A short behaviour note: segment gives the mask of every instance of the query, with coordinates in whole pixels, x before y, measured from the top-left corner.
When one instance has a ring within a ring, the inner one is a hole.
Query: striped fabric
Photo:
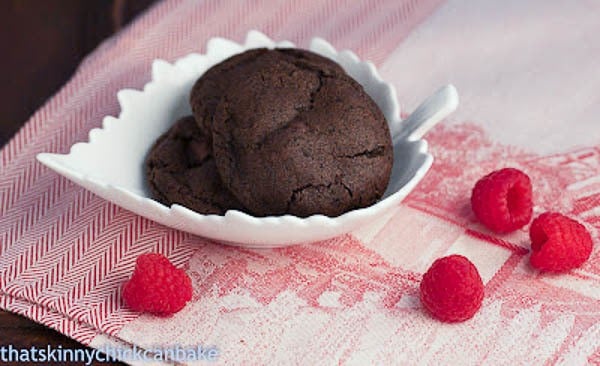
[[[85,344],[100,348],[109,343],[127,347],[217,345],[221,364],[566,364],[600,364],[600,252],[597,248],[583,268],[561,276],[546,276],[530,270],[526,228],[506,236],[492,235],[476,223],[468,207],[469,191],[475,180],[491,170],[510,164],[530,174],[536,191],[536,214],[548,210],[560,211],[584,222],[597,242],[600,223],[600,130],[597,117],[600,113],[599,49],[595,38],[600,32],[600,6],[594,2],[545,1],[383,0],[200,1],[178,0],[160,2],[121,33],[108,40],[84,60],[73,77],[0,152],[0,307],[45,324]],[[402,205],[370,226],[331,240],[297,247],[260,251],[228,247],[161,226],[106,202],[35,162],[38,152],[66,152],[73,143],[86,140],[89,129],[100,126],[103,116],[119,114],[116,92],[123,88],[141,88],[150,78],[150,64],[155,57],[172,61],[191,52],[202,52],[208,38],[221,36],[241,41],[249,29],[257,29],[277,40],[290,40],[304,46],[314,36],[323,37],[339,49],[348,48],[379,66],[384,78],[396,84],[402,109],[409,111],[430,92],[449,81],[455,83],[462,98],[460,110],[427,136],[436,161],[430,173]],[[485,284],[486,297],[481,311],[471,321],[453,325],[441,324],[426,315],[418,302],[418,282],[432,260],[450,253],[463,253],[477,265]],[[160,251],[189,273],[194,284],[194,299],[184,310],[168,320],[132,313],[120,301],[121,286],[131,273],[138,254]]]

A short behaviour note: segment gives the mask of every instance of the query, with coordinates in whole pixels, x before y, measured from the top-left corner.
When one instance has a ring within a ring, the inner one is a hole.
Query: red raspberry
[[[532,187],[529,177],[521,171],[513,168],[505,168],[493,172],[480,179],[475,185],[472,191],[471,202],[472,210],[479,221],[488,228],[497,233],[507,233],[518,229],[522,227],[530,221],[532,214]]]
[[[484,286],[477,269],[466,257],[459,255],[451,255],[436,260],[424,275],[420,287],[420,296],[422,304],[433,316],[444,322],[459,322],[472,318],[482,304],[484,293]]]
[[[192,297],[192,288],[191,281],[187,274],[182,270],[175,267],[167,258],[160,254],[154,253],[140,255],[137,259],[134,272],[130,280],[124,285],[122,295],[125,302],[131,309],[142,312],[146,312],[160,316],[168,316],[181,310]]]
[[[593,245],[591,235],[582,224],[559,213],[547,212],[537,217],[532,223],[530,229],[530,235],[532,251],[530,258],[530,262],[532,266],[543,271],[556,272],[563,272],[581,266],[589,257],[592,251]]]

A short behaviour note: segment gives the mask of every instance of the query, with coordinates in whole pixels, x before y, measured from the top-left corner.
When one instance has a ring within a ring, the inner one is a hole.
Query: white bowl
[[[295,47],[291,42],[275,42],[258,31],[250,31],[243,45],[221,38],[213,38],[208,42],[206,54],[191,54],[178,60],[173,64],[157,59],[152,63],[152,79],[141,91],[128,89],[119,91],[117,97],[121,106],[119,118],[108,116],[104,118],[102,128],[91,129],[88,143],[75,143],[66,155],[47,153],[38,154],[37,158],[41,163],[98,195],[124,208],[168,226],[229,244],[251,247],[278,247],[322,240],[349,232],[372,221],[399,204],[419,182],[431,166],[433,159],[427,151],[427,142],[419,138],[423,133],[405,133],[407,126],[403,125],[394,87],[383,81],[372,63],[360,61],[351,51],[337,51],[326,41],[316,38],[310,43],[310,50],[336,61],[361,84],[382,110],[388,122],[394,141],[394,163],[390,182],[384,197],[372,206],[351,211],[337,217],[318,215],[302,218],[289,215],[258,218],[236,210],[229,210],[224,216],[199,214],[178,204],[168,207],[152,199],[145,184],[143,162],[151,144],[179,117],[192,114],[187,98],[195,80],[212,66],[233,55],[252,48]],[[429,114],[429,125],[435,123],[456,108],[458,101],[446,99],[433,109],[421,108],[421,113]]]

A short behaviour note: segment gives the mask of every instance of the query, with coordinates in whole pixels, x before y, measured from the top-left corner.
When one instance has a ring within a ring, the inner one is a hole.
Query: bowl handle
[[[432,127],[456,110],[459,102],[459,98],[456,89],[453,85],[450,84],[443,87],[430,96],[415,109],[402,123],[400,131],[393,139],[394,143],[403,140],[417,140],[422,138]]]

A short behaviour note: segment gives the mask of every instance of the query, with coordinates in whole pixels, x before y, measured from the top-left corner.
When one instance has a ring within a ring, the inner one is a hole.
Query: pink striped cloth
[[[585,223],[597,244],[600,227],[600,117],[600,3],[593,1],[503,1],[423,0],[207,1],[184,0],[160,2],[128,28],[96,49],[81,65],[73,79],[36,114],[0,153],[0,307],[38,321],[92,347],[154,348],[213,344],[219,351],[218,364],[378,364],[552,364],[571,365],[600,364],[600,251],[597,247],[584,267],[562,275],[542,275],[529,268],[527,228],[506,236],[492,235],[476,223],[469,207],[470,189],[477,179],[493,169],[514,166],[530,174],[535,190],[535,214],[548,210],[565,213]],[[241,41],[249,29],[258,29],[277,40],[287,39],[305,46],[312,36],[322,36],[339,49],[348,48],[378,65],[384,78],[396,84],[400,103],[407,112],[437,87],[450,82],[457,86],[463,102],[456,113],[427,136],[436,162],[426,178],[401,206],[372,225],[332,240],[292,248],[258,251],[225,246],[164,227],[135,215],[97,197],[40,165],[34,158],[38,152],[66,152],[73,143],[87,140],[88,130],[101,124],[102,116],[119,114],[116,92],[123,88],[141,88],[150,78],[150,61],[160,58],[172,61],[191,52],[202,52],[208,38],[219,35]],[[418,302],[419,279],[434,259],[451,253],[463,253],[476,264],[484,281],[486,296],[480,313],[465,323],[446,325],[431,319]],[[132,272],[136,256],[149,251],[165,253],[175,264],[186,269],[194,284],[194,300],[177,315],[166,319],[132,313],[120,303],[120,286]]]

